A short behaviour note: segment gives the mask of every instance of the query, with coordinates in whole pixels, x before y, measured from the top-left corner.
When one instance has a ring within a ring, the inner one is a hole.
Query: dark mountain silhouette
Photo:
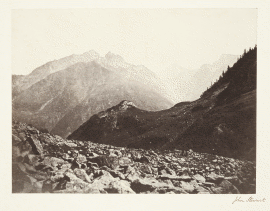
[[[155,112],[151,112],[139,109],[136,104],[128,101],[123,101],[118,105],[97,114],[93,116],[67,138],[121,146],[149,149],[192,149],[201,152],[211,153],[229,157],[250,159],[255,161],[256,149],[256,87],[257,47],[243,54],[243,55],[234,65],[221,75],[219,80],[206,90],[198,100],[191,102],[182,102],[169,109]]]
[[[239,96],[243,94],[256,89],[257,61],[257,48],[255,45],[255,49],[250,49],[247,53],[245,49],[245,51],[238,61],[232,67],[228,67],[226,72],[223,72],[218,81],[214,84],[202,94],[202,97],[206,96],[212,93],[216,89],[220,87],[225,84],[229,84],[228,85],[227,89],[222,92],[219,97],[219,101],[226,101],[234,99]]]
[[[39,128],[44,128],[58,135],[65,137],[72,132],[91,116],[96,113],[108,108],[120,102],[124,99],[128,99],[135,102],[139,107],[149,111],[166,109],[172,106],[172,103],[163,96],[141,82],[133,80],[126,71],[122,71],[110,70],[104,67],[95,61],[86,63],[81,61],[67,68],[50,74],[43,79],[32,85],[28,88],[20,92],[17,96],[13,98],[13,117],[18,120],[31,124]]]

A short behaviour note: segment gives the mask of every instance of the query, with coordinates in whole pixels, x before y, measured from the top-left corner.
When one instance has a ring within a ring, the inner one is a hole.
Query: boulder
[[[61,156],[63,160],[70,161],[72,160],[70,159],[75,160],[68,155],[70,154],[65,153],[64,152]]]
[[[82,155],[83,154],[78,154],[77,159],[76,157],[77,162],[81,164],[87,162],[86,156]]]
[[[171,158],[167,156],[164,156],[164,161],[168,163],[172,162],[171,161]]]
[[[198,194],[210,194],[210,193],[207,189],[200,186],[198,186],[195,188],[195,192]]]
[[[32,151],[34,154],[43,156],[43,148],[40,142],[37,138],[30,136],[29,135],[26,139],[27,142],[31,145],[32,149]]]
[[[36,169],[31,165],[30,165],[27,163],[22,163],[22,165],[24,165],[27,172],[30,173],[36,173]]]
[[[148,174],[152,174],[152,169],[150,165],[144,164],[140,164],[142,165],[139,165],[138,169],[143,173]]]
[[[211,190],[214,192],[212,193],[219,194],[240,194],[239,190],[227,180],[223,179],[220,183],[215,186],[211,187]]]
[[[142,163],[148,164],[149,162],[150,164],[150,158],[146,156],[142,156],[138,161]]]
[[[224,178],[224,176],[218,175],[213,172],[212,172],[206,176],[206,181],[208,182],[212,182],[216,183],[222,181]]]
[[[93,163],[89,161],[87,163],[87,167],[91,168],[92,169],[98,169],[99,167],[97,163]]]
[[[104,170],[102,170],[101,176],[100,176],[93,180],[93,182],[90,187],[92,189],[113,193],[118,193],[127,192],[125,193],[132,192],[130,193],[134,192],[130,189],[129,184],[127,181],[123,182],[119,182],[120,180],[119,178],[115,178],[108,172]]]
[[[125,176],[126,180],[127,180],[131,182],[132,182],[140,178],[140,175],[136,172],[128,174]]]
[[[77,144],[70,142],[65,142],[65,145],[71,148],[77,147]]]
[[[76,161],[78,160],[74,159],[71,164],[71,169],[73,170],[77,168],[81,168],[81,164]]]
[[[88,155],[91,159],[91,156],[93,158],[94,157],[98,157],[99,155],[93,152],[89,152]]]
[[[56,172],[56,174],[55,175],[50,177],[50,180],[53,182],[57,182],[61,179],[65,177],[65,176],[63,172]]]
[[[135,194],[135,193],[130,187],[130,183],[126,181],[122,180],[116,180],[111,182],[110,182],[108,186],[103,188],[107,193],[111,193],[128,194]]]
[[[161,175],[168,176],[166,175],[171,175],[176,176],[176,175],[175,171],[174,171],[168,167],[166,166],[161,166],[159,167],[158,168],[158,174]]]
[[[47,166],[54,167],[52,168],[57,167],[62,165],[66,162],[64,160],[59,158],[53,157],[45,157],[43,161],[41,163]]]
[[[87,160],[93,163],[99,164],[98,165],[99,167],[106,166],[113,169],[117,168],[119,165],[119,159],[116,157],[110,157],[106,155],[102,155],[104,156],[100,156],[89,158]]]
[[[173,187],[163,182],[160,182],[153,178],[141,178],[134,180],[131,184],[131,188],[137,193],[150,191],[151,192],[157,188],[173,188]]]
[[[186,191],[186,192],[191,193],[193,192],[195,188],[193,184],[189,182],[178,180],[174,180],[172,181],[174,186],[177,187],[179,187]]]
[[[70,178],[67,180],[69,180],[66,184],[66,189],[70,190],[68,191],[78,192],[78,193],[86,191],[90,186],[89,187],[89,183],[86,182],[79,178],[73,173],[72,174],[72,170],[70,171],[68,171],[63,174],[68,178]]]
[[[39,155],[29,154],[25,157],[24,162],[25,162],[33,166],[37,166],[41,163],[39,162],[41,158]]]
[[[104,170],[108,172],[115,178],[117,178],[117,177],[124,180],[125,179],[125,175],[122,173],[116,170],[113,170],[107,167],[108,166],[104,166],[100,168],[100,170]]]
[[[90,183],[91,181],[90,177],[88,176],[84,169],[81,169],[77,168],[75,169],[74,170],[74,174],[79,178],[86,182]]]
[[[198,174],[194,175],[193,177],[196,181],[200,183],[204,183],[206,180],[202,175]]]
[[[131,161],[132,160],[127,157],[122,157],[120,158],[119,158],[118,162],[121,167],[123,167],[128,166],[133,164],[133,162]]]
[[[140,178],[138,177],[140,177],[138,172],[134,167],[128,166],[126,170],[125,169],[124,174],[127,180],[131,182],[135,181],[136,180]]]
[[[215,186],[215,184],[210,182],[205,182],[201,184],[206,187],[210,187]]]

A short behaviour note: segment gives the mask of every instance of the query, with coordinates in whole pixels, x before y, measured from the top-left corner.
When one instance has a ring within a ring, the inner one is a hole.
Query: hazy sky
[[[12,10],[12,73],[17,74],[28,74],[37,67],[49,61],[74,54],[80,54],[93,49],[102,56],[110,51],[123,57],[127,62],[138,65],[142,64],[157,73],[166,69],[173,64],[192,69],[198,68],[203,64],[212,63],[218,59],[221,54],[242,54],[245,48],[254,47],[256,43],[257,21],[257,9],[251,9],[60,9],[25,9],[23,10]]]

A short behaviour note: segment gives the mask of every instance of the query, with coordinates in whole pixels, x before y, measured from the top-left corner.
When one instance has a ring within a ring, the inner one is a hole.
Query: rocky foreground
[[[119,193],[123,194],[132,193],[139,193],[200,194],[232,194],[247,193],[251,194],[256,192],[256,167],[255,162],[241,160],[225,157],[204,153],[198,153],[191,150],[187,151],[178,150],[170,151],[158,151],[117,147],[89,142],[62,139],[61,137],[41,132],[34,128],[25,124],[13,121],[12,140],[12,148],[13,152],[12,163],[12,193]]]

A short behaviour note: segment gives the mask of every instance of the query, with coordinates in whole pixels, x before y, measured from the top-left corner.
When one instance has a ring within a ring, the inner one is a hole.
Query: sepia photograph
[[[269,169],[267,165],[269,142],[269,122],[268,69],[270,46],[268,41],[270,17],[267,13],[270,3],[252,1],[233,3],[226,2],[218,4],[211,1],[184,3],[169,1],[125,3],[118,1],[39,2],[29,1],[0,1],[1,37],[1,87],[2,93],[0,126],[2,141],[0,157],[1,161],[1,210],[150,210],[179,210],[185,209],[212,210],[266,210],[269,198],[267,193]]]
[[[12,11],[12,188],[12,193],[93,193],[149,194],[256,194],[256,86],[257,64],[257,9],[51,9],[34,9],[30,10],[16,9]]]

